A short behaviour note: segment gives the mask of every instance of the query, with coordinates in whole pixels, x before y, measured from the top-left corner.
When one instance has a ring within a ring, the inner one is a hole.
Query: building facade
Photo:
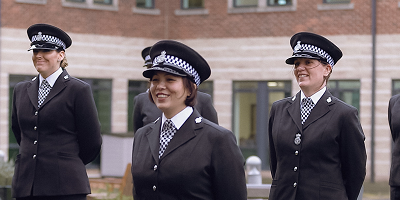
[[[220,125],[233,131],[245,156],[256,155],[262,157],[264,169],[268,169],[267,124],[269,108],[274,101],[296,94],[299,90],[291,67],[284,62],[292,53],[289,43],[290,37],[297,32],[306,31],[324,35],[342,49],[344,56],[334,67],[328,88],[336,96],[359,109],[359,114],[365,135],[368,159],[367,166],[367,179],[388,180],[391,161],[391,138],[387,118],[388,102],[391,96],[400,92],[400,10],[400,0],[377,1],[374,7],[374,1],[355,0],[155,0],[2,0],[0,14],[0,148],[12,159],[18,149],[10,129],[10,108],[13,87],[17,82],[30,79],[37,75],[31,60],[31,53],[27,51],[30,43],[25,30],[34,23],[48,23],[59,27],[69,33],[73,41],[71,47],[66,50],[69,65],[66,69],[73,76],[83,79],[91,84],[104,134],[119,134],[131,131],[132,100],[135,95],[146,90],[147,80],[142,76],[143,64],[140,51],[162,39],[172,39],[181,41],[199,52],[210,64],[212,71],[211,78],[200,88],[213,96],[214,105],[218,113]]]

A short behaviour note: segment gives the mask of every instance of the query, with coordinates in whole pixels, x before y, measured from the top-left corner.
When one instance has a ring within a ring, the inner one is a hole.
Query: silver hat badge
[[[163,63],[165,61],[166,57],[166,51],[162,51],[161,54],[162,55],[160,55],[155,59],[157,59],[157,63]]]
[[[37,41],[41,41],[42,39],[42,32],[38,32],[37,39]]]
[[[298,52],[301,48],[301,43],[300,45],[301,41],[297,41],[297,43],[295,47],[294,48],[294,52]]]

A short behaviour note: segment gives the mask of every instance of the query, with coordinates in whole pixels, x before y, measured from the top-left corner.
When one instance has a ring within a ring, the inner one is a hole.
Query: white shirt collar
[[[178,131],[180,128],[183,124],[190,116],[193,112],[193,108],[189,106],[187,106],[187,107],[177,114],[171,118],[171,120],[177,129]],[[167,119],[163,112],[162,117],[162,122],[161,126],[162,128],[164,123]]]
[[[57,70],[52,74],[48,77],[47,76],[46,81],[51,85],[49,86],[53,87],[56,81],[60,75],[63,71],[61,67],[59,67],[58,70]],[[44,79],[41,74],[40,76],[39,74],[39,81],[40,79],[39,85],[41,85],[41,84]]]
[[[322,88],[322,89],[315,93],[311,96],[310,97],[315,105],[317,104],[317,103],[323,95],[324,94],[326,90],[326,86]],[[300,102],[301,104],[301,100],[304,98],[306,98],[305,93],[304,95],[303,91],[301,91],[301,97]]]

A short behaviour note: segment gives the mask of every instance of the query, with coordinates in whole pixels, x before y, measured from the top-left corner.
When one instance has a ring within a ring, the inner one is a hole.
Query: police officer
[[[143,72],[143,76],[150,79],[150,87],[149,91],[151,99],[162,112],[158,120],[137,130],[134,140],[132,155],[132,166],[131,170],[134,184],[133,193],[135,200],[159,199],[169,200],[178,199],[239,200],[245,200],[247,196],[243,157],[232,132],[202,117],[198,111],[193,108],[197,87],[210,76],[211,71],[206,61],[195,51],[189,47],[179,42],[170,40],[161,40],[151,48],[150,54],[153,61],[153,66]]]
[[[273,179],[269,199],[274,200],[303,200],[307,199],[318,200],[356,200],[365,177],[366,169],[366,154],[364,142],[365,137],[359,121],[357,109],[345,103],[333,96],[325,87],[334,66],[342,56],[341,50],[329,40],[317,34],[305,32],[301,32],[292,36],[290,43],[294,54],[286,60],[286,64],[293,65],[294,75],[301,90],[295,96],[274,102],[271,109],[268,130],[270,146],[271,173]]]
[[[150,101],[148,91],[141,93],[134,97],[133,123],[134,133],[140,128],[149,123],[153,122],[160,116],[162,112],[158,109],[156,105]],[[196,108],[203,117],[217,124],[218,124],[218,119],[216,110],[213,106],[211,96],[208,94],[203,92],[197,91],[197,101],[194,107]],[[150,52],[151,46],[150,46],[143,49],[141,55],[145,62],[143,67],[150,68],[152,65],[152,63],[149,52]]]
[[[14,88],[12,111],[12,130],[20,147],[15,163],[15,171],[12,184],[13,197],[19,200],[43,199],[62,200],[84,200],[91,191],[85,165],[94,160],[99,153],[102,141],[97,111],[89,84],[69,75],[65,68],[68,64],[66,58],[65,50],[71,45],[72,41],[68,34],[62,30],[54,26],[46,24],[34,24],[27,29],[27,33],[30,40],[33,64],[39,74],[30,81],[18,83]]]

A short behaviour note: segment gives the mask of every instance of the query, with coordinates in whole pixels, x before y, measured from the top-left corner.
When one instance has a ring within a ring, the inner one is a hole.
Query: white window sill
[[[71,2],[64,0],[62,0],[62,6],[67,7],[79,8],[88,9],[101,10],[114,11],[118,11],[118,0],[114,0],[114,1],[113,5],[109,5],[93,4],[93,2],[92,1],[80,2]]]
[[[133,7],[132,10],[133,13],[148,15],[160,15],[160,10],[158,9],[151,9],[141,8]]]
[[[318,4],[317,7],[318,5],[317,9],[320,10],[350,10],[354,9],[354,3],[346,3],[330,4],[326,3],[324,4]]]
[[[38,4],[46,4],[47,2],[47,0],[15,0],[15,2],[19,3],[23,3]]]
[[[208,9],[184,9],[186,10],[180,9],[176,10],[175,11],[175,15],[181,16],[184,15],[208,15],[209,13]]]

